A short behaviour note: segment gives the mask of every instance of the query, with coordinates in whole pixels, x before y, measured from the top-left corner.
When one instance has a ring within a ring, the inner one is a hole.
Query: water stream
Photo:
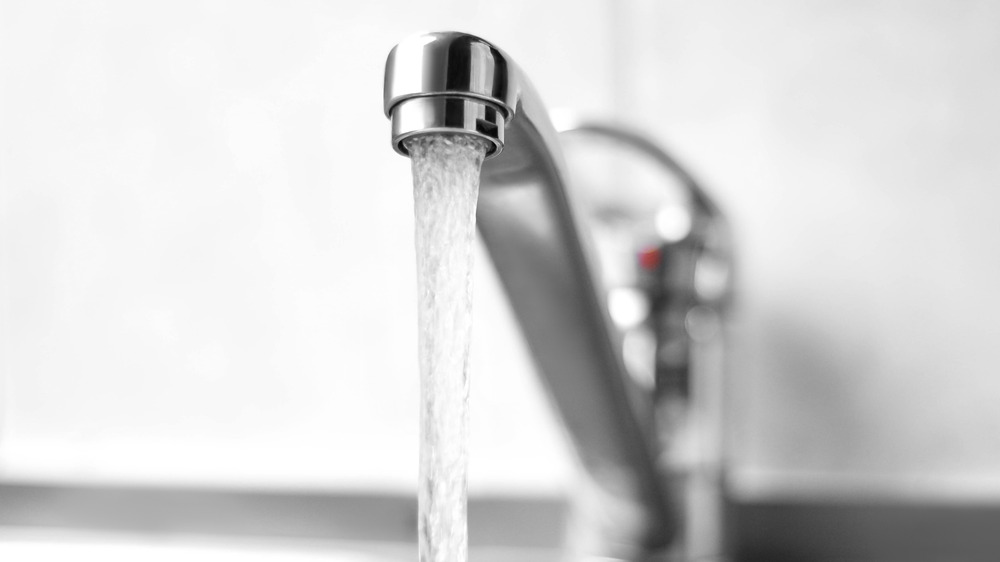
[[[484,141],[463,135],[427,135],[406,141],[406,147],[411,156],[414,181],[418,297],[419,357],[421,384],[418,546],[420,562],[465,562],[467,558],[467,443],[469,368],[472,309],[472,284],[471,273],[475,236],[475,219],[480,170],[486,148]]]

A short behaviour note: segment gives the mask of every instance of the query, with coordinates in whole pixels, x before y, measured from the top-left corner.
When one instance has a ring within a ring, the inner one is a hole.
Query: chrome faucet
[[[481,38],[458,32],[420,34],[402,41],[389,54],[385,72],[384,109],[392,124],[392,145],[399,154],[408,155],[404,140],[417,135],[458,132],[488,140],[489,147],[482,171],[477,223],[546,386],[561,416],[585,470],[610,504],[606,507],[617,524],[604,531],[614,553],[635,559],[667,548],[679,533],[679,501],[673,499],[659,463],[661,452],[654,415],[654,395],[640,388],[625,370],[620,334],[613,324],[595,278],[587,232],[581,228],[569,196],[569,186],[558,135],[541,100],[525,75],[504,52]]]

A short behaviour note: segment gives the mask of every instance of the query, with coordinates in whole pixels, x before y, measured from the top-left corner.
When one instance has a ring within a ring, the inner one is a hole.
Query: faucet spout
[[[624,511],[633,524],[615,531],[623,545],[650,551],[665,547],[676,534],[676,520],[656,461],[658,453],[652,418],[651,397],[641,391],[625,370],[619,336],[609,317],[592,268],[587,233],[580,228],[573,206],[558,138],[543,103],[523,73],[504,52],[483,39],[463,33],[449,32],[418,35],[399,43],[388,56],[385,78],[385,112],[392,122],[392,147],[407,156],[403,141],[418,134],[465,133],[485,139],[491,144],[483,167],[477,217],[479,230],[492,258],[549,393],[562,418],[584,468],[603,494]]]

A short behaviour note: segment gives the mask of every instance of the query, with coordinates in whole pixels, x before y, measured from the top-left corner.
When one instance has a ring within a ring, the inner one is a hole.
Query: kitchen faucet
[[[499,48],[476,36],[455,32],[417,34],[399,43],[389,54],[385,71],[384,110],[392,125],[392,145],[397,152],[408,157],[405,140],[420,134],[467,134],[487,141],[489,148],[482,168],[477,223],[547,389],[565,425],[585,471],[607,502],[604,508],[613,524],[602,532],[609,551],[634,558],[665,550],[680,533],[681,511],[660,466],[662,451],[655,415],[655,394],[641,388],[626,370],[619,331],[612,322],[597,280],[588,236],[573,205],[558,134],[538,94],[518,66]],[[710,217],[716,210],[695,200],[695,207]]]

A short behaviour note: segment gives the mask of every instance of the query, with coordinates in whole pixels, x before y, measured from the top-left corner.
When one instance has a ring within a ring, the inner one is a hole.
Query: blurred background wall
[[[1000,164],[1000,5],[985,1],[766,2],[702,1],[405,2],[45,2],[0,1],[0,359],[3,405],[0,421],[0,476],[7,478],[286,487],[412,488],[415,482],[417,393],[411,200],[408,162],[391,152],[381,101],[383,61],[394,42],[414,31],[453,28],[480,34],[503,46],[525,69],[549,105],[615,117],[653,133],[710,187],[734,221],[740,255],[740,307],[730,389],[733,464],[737,480],[749,494],[846,485],[927,492],[1000,493],[999,397],[1000,261],[997,249]],[[558,493],[575,471],[560,430],[549,410],[484,252],[478,258],[473,393],[472,488]]]
[[[603,3],[453,2],[424,7],[408,2],[237,2],[160,3],[104,2],[4,2],[2,16],[2,156],[0,217],[4,394],[0,468],[8,478],[282,487],[415,488],[417,442],[417,385],[412,201],[409,162],[390,150],[387,120],[381,111],[384,59],[398,39],[422,29],[472,29],[512,48],[554,103],[593,109],[612,107],[610,6]],[[473,489],[556,490],[573,470],[559,430],[550,414],[488,262],[481,252],[477,274]],[[593,85],[580,88],[579,68],[586,68]],[[560,17],[571,9],[582,14],[568,21]]]
[[[623,118],[657,127],[656,133],[714,189],[735,223],[740,254],[742,316],[732,370],[733,452],[740,482],[758,492],[807,488],[997,497],[1000,487],[1000,418],[994,405],[1000,395],[1000,223],[994,214],[1000,202],[1000,34],[1000,4],[967,1],[769,2],[630,2],[619,33],[625,75],[615,96]]]

